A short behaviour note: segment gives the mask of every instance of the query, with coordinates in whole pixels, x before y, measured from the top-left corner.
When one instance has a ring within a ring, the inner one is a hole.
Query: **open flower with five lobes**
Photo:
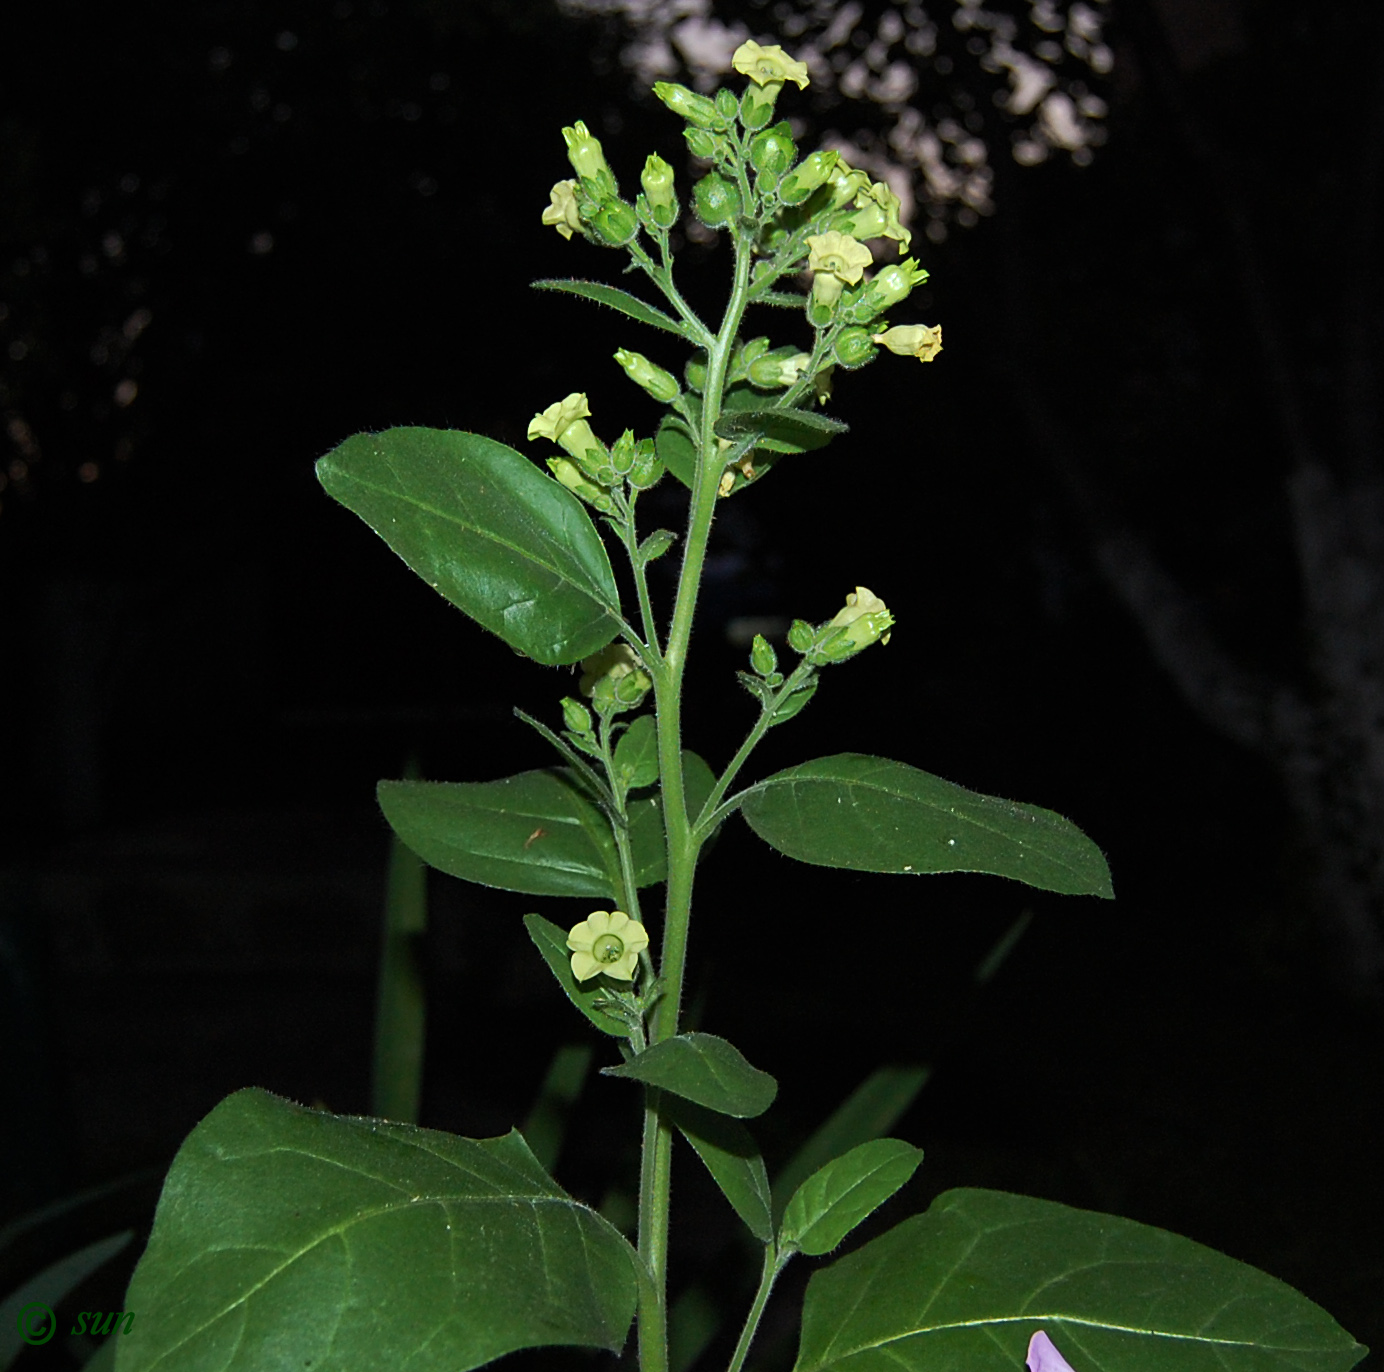
[[[556,182],[550,191],[550,204],[542,213],[542,223],[556,227],[557,231],[566,239],[570,239],[574,232],[583,232],[583,226],[579,215],[575,193],[577,182],[573,179]]]
[[[1061,1354],[1044,1331],[1039,1330],[1031,1338],[1025,1361],[1030,1372],[1075,1372]]]
[[[732,66],[735,71],[748,77],[759,86],[781,85],[786,81],[793,81],[801,91],[809,85],[809,73],[806,64],[792,58],[778,45],[763,47],[751,39],[740,45],[732,55]]]
[[[812,298],[817,304],[831,306],[840,296],[845,285],[855,285],[861,281],[864,269],[872,264],[872,254],[866,246],[851,236],[835,229],[822,234],[808,236],[806,241],[810,251],[808,267],[813,273]]]
[[[871,340],[897,355],[918,357],[923,363],[932,360],[942,349],[942,326],[906,325],[893,327],[881,333],[871,335]]]
[[[571,966],[576,980],[584,982],[601,973],[618,980],[633,981],[639,955],[649,944],[648,935],[643,925],[625,913],[618,911],[595,911],[570,930],[565,944],[572,951]]]

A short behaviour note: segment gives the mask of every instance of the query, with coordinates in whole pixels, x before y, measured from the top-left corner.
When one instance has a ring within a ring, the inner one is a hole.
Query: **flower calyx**
[[[649,945],[649,938],[644,926],[624,912],[616,911],[595,911],[569,931],[565,946],[572,951],[571,966],[576,981],[583,982],[601,974],[620,981],[633,982],[640,955]]]

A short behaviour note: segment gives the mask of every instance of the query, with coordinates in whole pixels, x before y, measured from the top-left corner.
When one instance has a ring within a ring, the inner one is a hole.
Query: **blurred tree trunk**
[[[1143,99],[1153,105],[1187,172],[1185,183],[1163,191],[1196,202],[1183,212],[1221,236],[1236,275],[1230,286],[1244,348],[1253,358],[1260,389],[1244,403],[1265,407],[1282,448],[1262,465],[1280,472],[1298,590],[1299,624],[1284,613],[1282,635],[1296,644],[1292,669],[1273,671],[1250,665],[1207,614],[1202,600],[1179,579],[1089,455],[1107,445],[1053,406],[1051,380],[1039,379],[1044,310],[1034,285],[1042,273],[1024,239],[1025,215],[1002,216],[1007,294],[1016,315],[1010,373],[1033,435],[1083,520],[1102,577],[1138,623],[1153,656],[1190,707],[1213,728],[1269,761],[1311,857],[1314,893],[1337,979],[1352,995],[1373,999],[1384,995],[1384,472],[1380,449],[1381,360],[1379,343],[1381,181],[1384,177],[1384,49],[1378,50],[1363,119],[1334,123],[1333,163],[1312,168],[1308,194],[1341,208],[1329,240],[1337,260],[1322,262],[1307,243],[1296,243],[1292,262],[1271,257],[1261,227],[1291,214],[1289,177],[1303,178],[1302,166],[1287,168],[1268,200],[1212,132],[1175,62],[1157,15],[1148,0],[1123,0],[1119,13],[1137,61]],[[1317,338],[1301,343],[1279,301],[1310,292],[1316,300]],[[1312,118],[1317,112],[1284,72],[1282,109],[1266,112],[1265,137],[1273,137],[1274,119]],[[1309,384],[1310,366],[1329,369],[1328,404]],[[1012,209],[1024,190],[1015,183],[998,197]],[[1158,188],[1140,186],[1153,215]]]

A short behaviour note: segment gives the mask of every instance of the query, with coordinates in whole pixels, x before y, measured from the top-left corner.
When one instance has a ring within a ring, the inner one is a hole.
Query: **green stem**
[[[738,1342],[727,1368],[727,1372],[739,1372],[744,1362],[756,1333],[758,1325],[777,1278],[793,1254],[793,1249],[780,1255],[775,1244],[771,1241],[766,1247],[759,1286],[754,1302],[748,1314]]]
[[[681,713],[682,686],[695,609],[718,492],[720,446],[714,428],[720,412],[727,368],[746,304],[752,245],[737,231],[733,285],[719,333],[708,341],[708,365],[703,397],[699,458],[694,476],[683,560],[673,614],[661,660],[653,670],[656,704],[662,804],[667,843],[667,890],[660,970],[664,991],[652,1014],[649,1043],[656,1044],[676,1034],[678,1029],[698,841],[688,815],[682,760]],[[646,1087],[638,1248],[651,1276],[653,1293],[639,1301],[641,1372],[666,1372],[666,1271],[671,1192],[672,1125],[660,1114],[660,1092]]]

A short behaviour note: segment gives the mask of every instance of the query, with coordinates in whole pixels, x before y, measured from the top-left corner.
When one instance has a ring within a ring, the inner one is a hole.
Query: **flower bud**
[[[777,389],[786,388],[796,383],[811,360],[810,355],[788,346],[774,350],[754,360],[748,368],[748,380],[759,389]]]
[[[767,678],[777,671],[777,656],[771,644],[760,634],[756,634],[752,642],[751,651],[751,664],[753,669],[759,676]]]
[[[612,513],[615,507],[608,492],[589,480],[572,461],[564,457],[547,458],[547,465],[557,480],[581,499],[604,513]]]
[[[569,697],[564,697],[561,702],[566,727],[574,733],[583,736],[591,734],[593,725],[592,718],[588,710],[577,701]]]
[[[641,354],[620,348],[613,356],[631,379],[660,403],[669,404],[680,394],[680,388],[676,379],[672,374],[658,367]]]
[[[616,191],[615,179],[606,161],[600,142],[592,135],[582,121],[577,121],[574,126],[562,128],[562,133],[567,147],[569,160],[579,177],[595,182],[600,188],[613,195]]]
[[[808,198],[814,190],[824,184],[839,155],[833,150],[819,150],[809,155],[791,171],[780,186],[779,195],[781,200],[790,205],[800,204]]]
[[[804,654],[810,650],[816,638],[816,631],[810,624],[800,619],[792,621],[787,638],[788,644],[797,653]]]
[[[638,220],[633,207],[619,199],[612,198],[603,201],[589,221],[590,228],[599,242],[608,247],[623,247],[635,237],[638,231]]]
[[[583,675],[580,682],[580,692],[593,700],[599,713],[612,713],[636,706],[653,684],[651,679],[643,669],[644,665],[633,649],[623,642],[616,642],[581,661]]]
[[[876,642],[887,645],[894,620],[885,603],[865,587],[857,586],[853,593],[848,594],[845,605],[824,628],[843,631],[825,641],[820,651],[825,661],[840,662]]]
[[[679,84],[658,81],[653,88],[654,94],[673,112],[691,124],[703,129],[724,129],[728,124],[721,117],[713,101]]]
[[[684,130],[684,137],[690,151],[694,157],[706,160],[717,160],[729,155],[730,145],[727,139],[721,135],[696,127],[689,127]]]
[[[654,440],[647,438],[638,441],[635,446],[632,465],[627,475],[627,479],[630,485],[639,490],[649,489],[660,481],[664,473],[664,464],[657,456]]]
[[[836,337],[833,349],[837,362],[848,369],[856,369],[871,361],[879,351],[875,346],[867,329],[857,326],[844,329]]]
[[[684,369],[684,378],[689,388],[700,395],[704,389],[707,373],[707,354],[701,349],[689,357]]]
[[[630,471],[634,462],[636,445],[632,430],[626,429],[611,447],[609,455],[609,465],[612,485]]]
[[[674,176],[673,167],[656,154],[650,154],[641,175],[641,184],[655,223],[665,228],[671,226],[678,218],[678,205],[674,190]]]
[[[733,92],[724,88],[716,90],[714,97],[714,103],[717,113],[723,122],[723,127],[729,127],[735,120],[739,113],[739,104]]]
[[[882,269],[869,284],[864,293],[848,312],[850,322],[865,323],[874,319],[906,298],[915,286],[927,280],[929,274],[912,259],[906,259],[900,263],[890,265]]]
[[[694,201],[697,217],[709,227],[715,228],[724,226],[739,215],[742,209],[740,193],[734,182],[714,170],[698,181],[694,187]]]
[[[755,135],[749,146],[750,162],[761,175],[776,180],[793,165],[797,151],[787,121],[781,122]]]

